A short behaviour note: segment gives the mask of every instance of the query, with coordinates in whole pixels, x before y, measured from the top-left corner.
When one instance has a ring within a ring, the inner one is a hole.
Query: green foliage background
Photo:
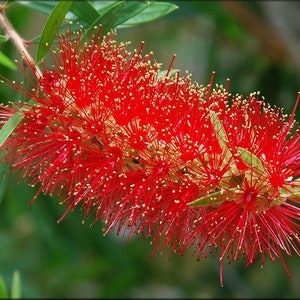
[[[138,236],[129,241],[112,233],[103,238],[100,222],[90,227],[89,223],[81,224],[81,211],[70,212],[61,224],[56,222],[64,212],[64,207],[56,205],[57,199],[41,195],[30,208],[28,204],[36,191],[14,177],[8,176],[1,184],[2,201],[0,205],[0,272],[6,284],[10,287],[13,271],[20,270],[22,285],[22,297],[29,298],[95,298],[115,298],[119,297],[148,298],[300,298],[300,281],[299,257],[285,258],[293,277],[289,280],[279,260],[274,263],[267,260],[262,270],[259,261],[248,268],[244,268],[244,262],[240,261],[224,266],[224,288],[219,286],[219,264],[218,257],[210,257],[199,262],[189,252],[183,257],[157,254],[151,259],[152,247],[149,240]],[[173,55],[178,54],[173,67],[182,70],[183,74],[187,70],[193,74],[192,78],[199,83],[208,84],[212,70],[216,72],[215,83],[225,85],[227,77],[231,79],[230,89],[233,94],[239,93],[245,95],[259,90],[269,103],[283,107],[286,113],[291,112],[300,88],[300,71],[297,53],[300,41],[292,38],[300,29],[300,23],[293,23],[292,15],[300,9],[299,4],[287,1],[275,1],[265,5],[258,1],[243,1],[235,7],[229,6],[223,1],[172,1],[180,8],[155,21],[132,27],[118,28],[117,41],[132,41],[131,48],[138,48],[141,41],[145,41],[144,54],[153,50],[155,59],[163,64],[163,68],[167,69]],[[28,6],[17,3],[6,11],[10,20],[21,35],[29,40],[40,34],[48,16],[33,10]],[[287,29],[276,28],[272,21],[277,17],[272,8],[282,2],[285,9],[281,11],[282,22],[288,23]],[[22,80],[22,75],[18,68],[13,70],[0,64],[0,74],[13,80]],[[16,93],[1,84],[0,89],[0,101],[6,103],[15,99]],[[0,50],[12,60],[19,57],[11,43],[0,43]],[[37,52],[37,44],[28,48],[34,57]],[[252,26],[251,19],[258,28]]]

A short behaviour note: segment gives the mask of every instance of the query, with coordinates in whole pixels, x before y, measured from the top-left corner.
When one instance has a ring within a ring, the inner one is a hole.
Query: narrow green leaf
[[[135,25],[144,23],[152,21],[164,16],[179,8],[174,4],[166,2],[153,2],[147,1],[147,7],[140,13],[129,19],[128,21],[124,22],[124,25]]]
[[[0,64],[12,70],[15,70],[16,68],[16,66],[14,62],[4,54],[5,53],[0,52]]]
[[[113,28],[116,21],[121,14],[123,10],[124,5],[124,1],[120,1],[115,4],[104,14],[98,17],[87,29],[85,33],[82,37],[82,41],[84,41],[93,31],[95,26],[97,26],[102,23],[102,35],[104,35],[108,32]]]
[[[223,126],[220,120],[217,115],[214,111],[210,111],[210,116],[211,122],[213,126],[219,143],[222,149],[227,148],[226,144],[228,141],[227,135]]]
[[[71,0],[67,1],[64,1],[60,0],[55,7],[48,18],[41,35],[41,38],[38,47],[36,61],[37,63],[43,58],[54,39],[60,26],[64,19],[66,14],[70,8],[72,2]]]
[[[8,297],[8,295],[6,287],[4,282],[2,276],[0,276],[0,299],[7,299]]]
[[[18,112],[8,120],[3,126],[0,131],[0,146],[3,144],[14,130],[18,124],[22,119],[23,118],[23,114],[20,112]]]
[[[73,2],[70,9],[79,19],[84,21],[88,23],[88,24],[92,24],[96,19],[100,17],[100,14],[89,1],[85,0],[81,0],[83,1],[73,1]]]
[[[227,145],[229,141],[225,130],[222,123],[217,115],[214,111],[210,111],[210,116],[211,122],[214,128],[214,130],[216,134],[217,139],[222,150],[225,155],[224,163],[227,163],[230,159],[232,157],[232,153],[231,152],[228,148]]]
[[[213,205],[213,206],[221,204],[225,201],[229,201],[230,199],[230,194],[227,192],[221,189],[221,190],[216,191],[208,194],[193,201],[187,204],[192,207],[204,206],[208,206]]]
[[[266,172],[265,168],[261,160],[255,155],[246,149],[241,147],[238,147],[237,149],[237,153],[238,153],[240,157],[247,166],[251,169],[258,171],[261,173]]]
[[[14,299],[20,299],[21,297],[21,283],[20,272],[17,270],[15,270],[13,274],[12,284],[11,291],[11,298]]]
[[[143,1],[126,1],[124,4],[124,9],[122,13],[118,19],[115,25],[116,26],[120,25],[133,18],[137,15],[139,14],[149,6],[149,2]]]
[[[104,15],[107,11],[111,9],[116,3],[120,2],[120,0],[117,0],[113,1],[92,1],[92,3],[94,7],[99,13],[100,15]]]
[[[8,37],[4,35],[0,35],[0,43],[6,42],[9,38]]]
[[[160,70],[157,75],[159,77],[157,78],[162,78],[166,76],[167,73],[168,75],[168,77],[172,77],[176,75],[180,70],[178,69],[171,69],[173,70],[168,71],[170,70]]]

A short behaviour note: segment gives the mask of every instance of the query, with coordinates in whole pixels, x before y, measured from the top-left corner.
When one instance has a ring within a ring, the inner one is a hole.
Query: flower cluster
[[[169,248],[182,255],[192,247],[199,258],[205,257],[209,252],[217,250],[220,254],[221,284],[223,262],[226,257],[229,261],[245,257],[247,265],[253,263],[260,253],[262,265],[266,255],[272,260],[279,257],[284,264],[284,252],[291,256],[293,251],[299,256],[300,210],[299,206],[300,138],[298,126],[294,119],[295,110],[288,119],[281,109],[267,105],[257,92],[245,98],[239,95],[231,96],[227,87],[213,85],[213,77],[206,87],[193,82],[189,75],[181,76],[170,69],[163,72],[160,65],[152,59],[152,54],[142,55],[142,47],[130,53],[127,49],[128,44],[115,42],[115,32],[100,39],[101,27],[87,42],[83,42],[81,30],[75,33],[69,31],[58,37],[58,50],[50,52],[54,64],[50,68],[43,64],[43,77],[37,77],[33,71],[26,86],[13,84],[30,102],[16,104],[12,107],[2,107],[0,113],[2,124],[17,111],[24,116],[0,150],[4,153],[1,161],[10,164],[13,170],[29,180],[30,185],[38,187],[38,193],[57,194],[66,206],[66,213],[78,207],[83,211],[83,217],[102,221],[105,234],[114,229],[121,234],[125,229],[129,236],[140,234],[153,237],[154,250]]]

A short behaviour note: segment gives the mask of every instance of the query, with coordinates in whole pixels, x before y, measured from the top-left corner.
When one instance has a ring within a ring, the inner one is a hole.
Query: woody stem
[[[16,31],[10,22],[5,14],[4,10],[4,6],[0,7],[0,25],[3,29],[5,33],[11,40],[20,54],[23,60],[23,61],[30,69],[34,71],[36,78],[40,78],[42,76],[42,72],[41,71],[36,64],[34,60],[26,48],[25,45],[24,41]]]

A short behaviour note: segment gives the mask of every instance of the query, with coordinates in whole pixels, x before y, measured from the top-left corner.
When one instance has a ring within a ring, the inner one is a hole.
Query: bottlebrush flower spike
[[[294,250],[298,256],[300,255],[299,246],[300,241],[299,234],[300,225],[299,190],[300,186],[299,175],[299,156],[300,150],[299,137],[299,128],[294,121],[294,113],[300,98],[299,93],[294,111],[287,122],[284,117],[281,110],[271,107],[259,100],[255,93],[246,99],[239,97],[232,100],[232,105],[218,117],[213,113],[211,120],[214,125],[223,152],[231,153],[231,165],[229,169],[229,174],[220,179],[219,185],[209,194],[189,204],[193,206],[207,205],[207,199],[211,199],[209,208],[204,217],[193,230],[193,237],[198,245],[197,250],[199,258],[207,255],[207,252],[220,247],[220,276],[222,285],[222,269],[223,261],[226,257],[229,261],[238,259],[244,255],[247,265],[252,264],[260,253],[262,266],[266,255],[273,261],[276,258],[280,258],[288,274],[290,275],[285,264],[283,252],[291,256]]]
[[[24,116],[13,132],[1,147],[3,154],[2,161],[11,165],[13,170],[27,179],[32,186],[40,186],[37,193],[58,194],[67,208],[62,220],[69,211],[77,207],[81,208],[85,217],[103,221],[105,234],[115,228],[119,234],[125,229],[129,236],[138,233],[153,237],[154,250],[169,248],[181,254],[191,247],[195,247],[199,257],[205,256],[211,248],[220,247],[221,272],[224,257],[234,260],[244,255],[248,264],[253,263],[259,254],[268,255],[272,260],[278,257],[283,261],[283,252],[291,255],[293,249],[299,256],[299,162],[300,156],[299,131],[292,117],[286,121],[281,110],[267,106],[255,93],[244,100],[240,95],[229,100],[228,87],[217,86],[213,89],[213,75],[209,86],[201,86],[191,82],[190,76],[180,77],[179,73],[172,75],[172,62],[167,73],[162,74],[160,65],[151,59],[151,53],[142,57],[142,47],[130,54],[125,43],[117,44],[112,33],[100,39],[101,27],[86,43],[82,43],[83,31],[73,33],[69,31],[58,37],[58,50],[51,53],[54,67],[43,66],[43,76],[37,77],[34,71],[27,77],[30,84],[22,86],[6,82],[32,101],[28,103],[18,103],[12,108],[2,107],[0,112],[1,124],[16,112]]]

